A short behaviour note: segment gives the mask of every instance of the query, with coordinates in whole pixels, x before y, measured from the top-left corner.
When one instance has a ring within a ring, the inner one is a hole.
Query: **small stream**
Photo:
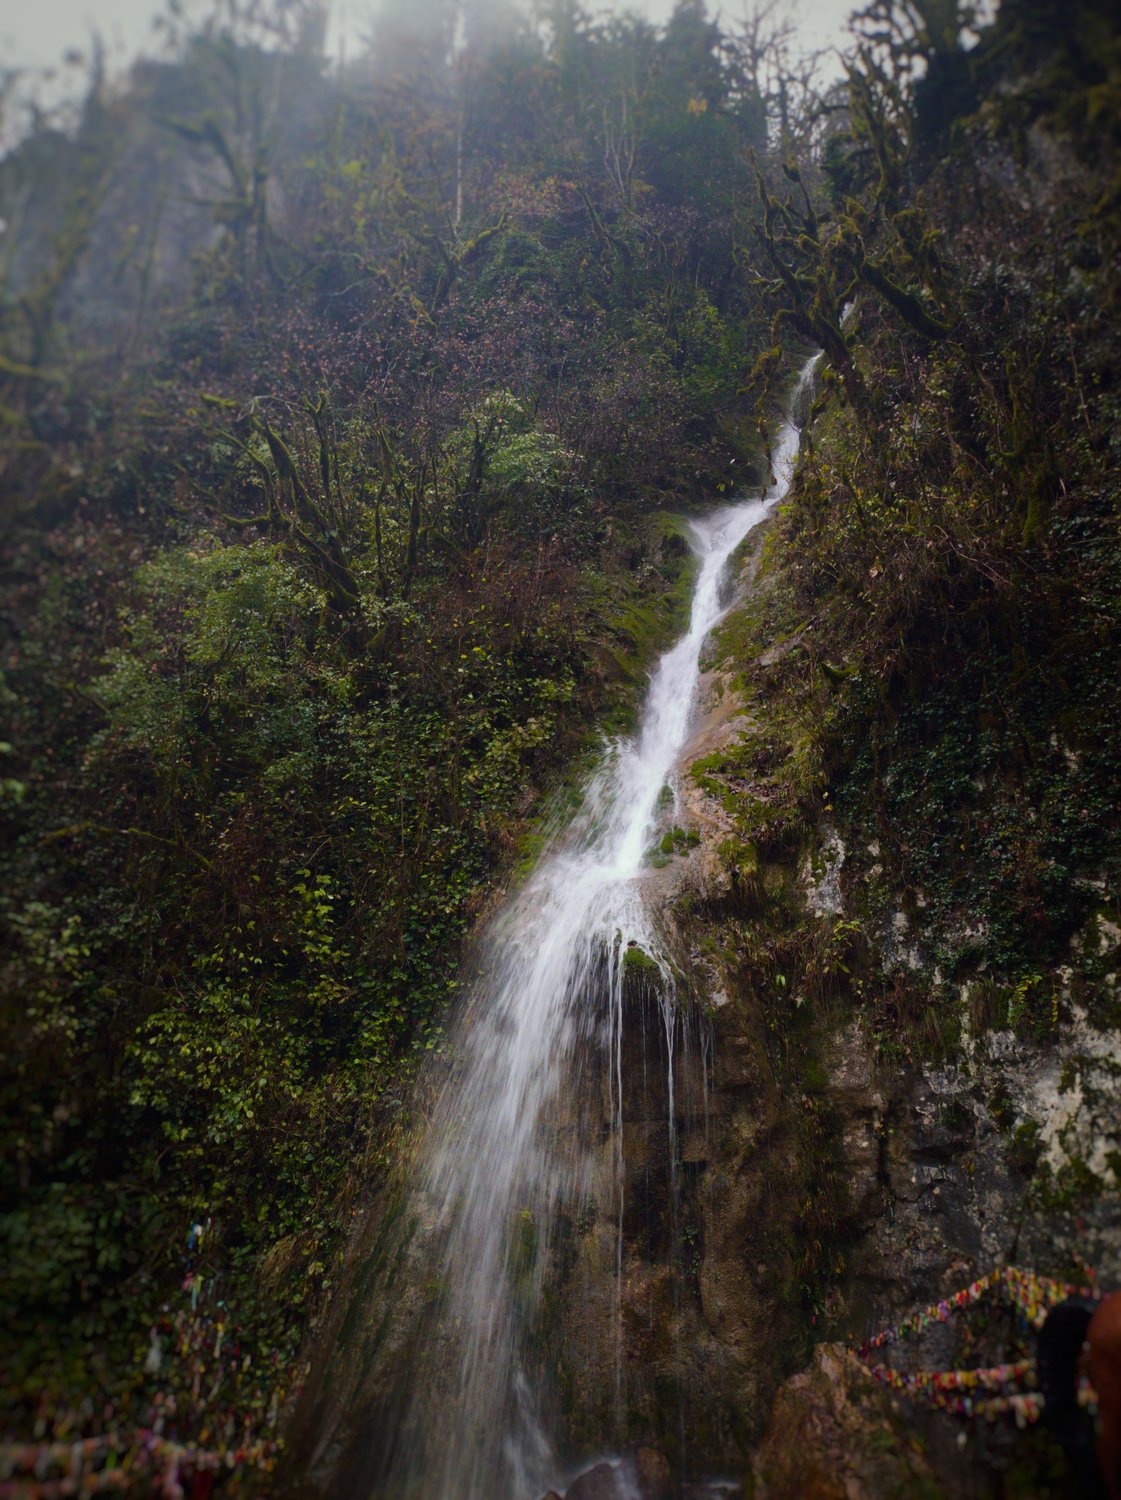
[[[727,606],[729,557],[786,492],[798,452],[799,432],[789,419],[780,427],[773,454],[774,480],[762,496],[738,501],[690,524],[698,567],[688,632],[657,662],[635,735],[617,742],[587,787],[578,812],[557,830],[531,876],[499,912],[485,937],[451,1051],[456,1061],[441,1089],[414,1166],[415,1195],[399,1216],[380,1261],[402,1286],[422,1287],[421,1297],[381,1293],[382,1349],[371,1358],[396,1361],[375,1430],[332,1493],[351,1500],[414,1496],[419,1500],[532,1500],[565,1479],[549,1428],[550,1376],[538,1336],[555,1262],[556,1224],[591,1196],[602,1167],[602,1130],[582,1129],[572,1113],[589,1069],[597,1070],[615,1120],[611,1168],[620,1266],[624,1201],[622,997],[629,952],[638,947],[658,972],[658,1005],[668,1061],[669,1129],[673,1131],[674,1031],[681,1023],[671,967],[643,898],[640,880],[674,774],[694,721],[701,646]],[[615,1400],[623,1430],[622,1330],[619,1326]],[[340,1440],[323,1432],[317,1461],[322,1468]],[[789,410],[796,411],[816,359],[802,370]]]

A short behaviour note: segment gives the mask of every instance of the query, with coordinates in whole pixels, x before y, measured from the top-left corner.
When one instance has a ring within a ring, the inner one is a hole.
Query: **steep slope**
[[[878,228],[877,253],[941,326],[924,326],[899,296],[859,290],[837,362],[811,416],[812,446],[743,607],[712,650],[722,703],[742,715],[692,767],[701,894],[678,898],[693,949],[713,953],[728,993],[758,1031],[760,1093],[780,1093],[790,1154],[775,1157],[772,1137],[749,1161],[776,1161],[804,1195],[797,1213],[761,1215],[787,1253],[783,1297],[808,1339],[864,1336],[1010,1262],[1081,1285],[1091,1264],[1106,1287],[1121,1281],[1121,1035],[1117,730],[1119,602],[1116,305],[1118,292],[1117,141],[1089,125],[1117,90],[1117,33],[1098,10],[1083,8],[1070,54],[1050,55],[1028,79],[1001,73],[941,160],[916,172]],[[865,1396],[858,1367],[819,1352],[811,1372],[785,1388],[755,1470],[760,1494],[927,1493],[905,1453],[885,1470],[876,1420],[853,1420]],[[919,1404],[906,1409],[949,1493],[1065,1492],[1062,1459],[1044,1435],[928,1417]],[[817,274],[843,279],[853,207],[844,202],[814,231]],[[802,1424],[837,1460],[801,1471],[789,1438]],[[938,1340],[918,1361],[986,1363],[960,1344]],[[1010,1329],[987,1348],[992,1364],[1032,1351]]]

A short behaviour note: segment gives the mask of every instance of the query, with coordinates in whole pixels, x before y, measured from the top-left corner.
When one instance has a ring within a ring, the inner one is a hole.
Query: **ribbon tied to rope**
[[[873,1378],[904,1397],[924,1400],[933,1407],[959,1416],[993,1421],[1011,1415],[1021,1429],[1039,1420],[1045,1401],[1038,1388],[1035,1362],[1031,1358],[983,1368],[905,1372],[870,1357],[873,1352],[921,1335],[933,1326],[947,1324],[956,1314],[968,1311],[986,1298],[1003,1300],[1016,1313],[1025,1332],[1038,1333],[1052,1308],[1070,1298],[1099,1301],[1101,1293],[1094,1287],[1072,1285],[1011,1265],[998,1269],[865,1341],[859,1349],[859,1357]],[[1093,1408],[1095,1396],[1086,1379],[1080,1381],[1078,1396],[1081,1405]]]

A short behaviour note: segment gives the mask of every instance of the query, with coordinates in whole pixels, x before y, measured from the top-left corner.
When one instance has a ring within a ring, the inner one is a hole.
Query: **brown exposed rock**
[[[881,1496],[921,1494],[933,1499],[943,1493],[892,1397],[873,1382],[854,1355],[839,1345],[817,1345],[811,1366],[782,1385],[776,1397],[771,1423],[753,1461],[756,1500],[878,1500]]]
[[[637,1488],[642,1500],[674,1500],[675,1488],[671,1467],[663,1453],[647,1448],[639,1448],[633,1456],[633,1469]]]
[[[670,1465],[664,1454],[646,1447],[637,1449],[621,1466],[602,1462],[580,1475],[567,1490],[563,1500],[632,1500],[636,1493],[640,1500],[675,1500],[676,1489]],[[561,1500],[553,1491],[542,1500]]]

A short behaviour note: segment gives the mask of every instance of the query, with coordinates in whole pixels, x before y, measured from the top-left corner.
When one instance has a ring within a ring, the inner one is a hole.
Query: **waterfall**
[[[621,1028],[626,953],[637,945],[661,973],[673,1094],[673,975],[642,897],[639,878],[658,825],[660,798],[673,775],[693,722],[702,644],[726,607],[727,565],[733,550],[786,493],[797,454],[799,434],[791,418],[781,425],[772,457],[774,477],[761,496],[740,500],[690,524],[698,567],[688,632],[657,662],[635,736],[616,742],[587,787],[577,814],[557,830],[531,876],[494,920],[483,944],[454,1045],[455,1064],[440,1093],[418,1155],[416,1197],[386,1261],[408,1265],[411,1280],[429,1288],[409,1334],[406,1382],[367,1448],[362,1477],[344,1490],[356,1500],[403,1495],[425,1500],[533,1500],[556,1479],[557,1467],[540,1405],[544,1372],[531,1335],[549,1273],[553,1226],[560,1215],[591,1196],[595,1168],[594,1131],[559,1128],[558,1117],[591,1059],[608,1068],[611,1109],[620,1111],[623,1086]],[[614,1164],[622,1223],[622,1120],[616,1118]],[[817,358],[806,363],[789,409],[795,413]]]

